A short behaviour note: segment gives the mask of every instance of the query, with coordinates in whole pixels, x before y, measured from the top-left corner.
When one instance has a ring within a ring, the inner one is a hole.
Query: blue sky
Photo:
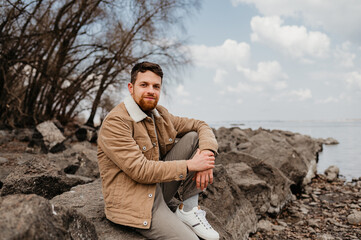
[[[213,122],[228,120],[238,121],[247,120],[340,120],[361,118],[361,29],[358,25],[361,21],[361,0],[296,0],[292,1],[280,0],[205,0],[200,11],[186,22],[187,33],[190,37],[188,49],[193,59],[193,66],[188,68],[182,76],[183,82],[167,87],[168,95],[162,95],[160,103],[168,108],[175,115],[186,116]]]

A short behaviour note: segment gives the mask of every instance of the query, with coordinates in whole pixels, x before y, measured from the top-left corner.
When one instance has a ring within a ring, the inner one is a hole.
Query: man
[[[163,107],[157,104],[160,96],[163,76],[162,70],[158,64],[143,62],[135,65],[131,72],[131,80],[128,84],[128,89],[131,95],[111,111],[103,121],[98,138],[98,158],[105,204],[105,213],[107,218],[115,223],[133,227],[140,233],[150,239],[198,239],[197,235],[202,238],[211,240],[219,239],[218,233],[210,226],[205,217],[205,212],[198,207],[198,194],[213,182],[214,155],[217,151],[218,145],[211,129],[203,121],[173,116]],[[170,210],[167,205],[176,193],[183,202],[178,207],[175,214]],[[179,142],[175,143],[176,138],[180,138]]]

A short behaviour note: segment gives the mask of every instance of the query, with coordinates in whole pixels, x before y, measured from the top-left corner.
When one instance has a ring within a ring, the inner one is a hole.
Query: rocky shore
[[[220,234],[222,239],[361,239],[361,179],[354,179],[350,182],[340,179],[337,166],[330,167],[324,174],[316,173],[318,155],[322,150],[323,144],[338,144],[334,139],[315,139],[309,136],[287,131],[259,129],[255,130],[235,128],[220,128],[214,131],[220,146],[214,173],[215,181],[200,197],[200,203],[207,213],[207,219]],[[97,163],[96,148],[97,130],[84,126],[62,126],[56,122],[44,122],[34,129],[0,130],[0,239],[145,239],[132,229],[114,224],[106,219]],[[177,205],[178,201],[174,197],[172,207]]]

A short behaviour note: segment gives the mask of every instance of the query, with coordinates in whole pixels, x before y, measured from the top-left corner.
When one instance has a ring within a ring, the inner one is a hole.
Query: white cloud
[[[253,71],[253,70],[241,67],[237,67],[238,71],[242,72],[246,78],[252,81],[257,82],[269,83],[275,80],[287,79],[288,78],[287,74],[283,73],[281,65],[276,61],[271,61],[269,62],[259,62],[257,66],[257,70]]]
[[[348,84],[350,88],[356,87],[357,88],[360,90],[361,90],[361,73],[356,71],[355,71],[348,73],[346,76],[346,81]]]
[[[316,103],[324,104],[331,103],[335,103],[339,102],[339,99],[337,98],[331,97],[327,97],[329,98],[317,100]]]
[[[302,101],[312,98],[312,94],[310,89],[300,89],[298,90],[294,90],[290,92],[289,96],[291,97],[295,97],[297,100]]]
[[[227,77],[227,71],[226,71],[222,69],[218,69],[217,68],[216,73],[213,80],[216,83],[223,83],[225,80],[226,75]]]
[[[279,49],[285,53],[293,57],[302,59],[306,57],[325,57],[328,53],[330,45],[330,40],[326,34],[319,32],[309,31],[303,26],[289,26],[287,25],[283,26],[283,21],[279,16],[263,17],[257,16],[252,18],[251,25],[253,32],[250,39],[255,42],[260,42],[268,45],[274,48]]]
[[[243,99],[239,98],[239,100],[238,98],[236,102],[239,104],[242,104],[243,103]]]
[[[261,86],[248,84],[249,83],[240,82],[236,85],[238,86],[227,86],[226,89],[229,92],[233,93],[248,92],[260,92],[264,89]]]
[[[243,42],[239,43],[233,40],[228,39],[220,46],[215,46],[211,47],[203,45],[195,45],[189,46],[195,64],[199,66],[210,68],[226,68],[232,67],[240,65],[244,65],[248,63],[250,55],[250,46],[246,43]]]
[[[190,96],[190,93],[186,91],[185,90],[183,85],[181,84],[180,83],[176,89],[176,93],[178,96],[182,96],[185,97]]]
[[[326,0],[322,1],[308,0],[291,0],[293,1],[285,0],[231,0],[234,5],[241,3],[254,4],[261,14],[268,16],[276,15],[286,17],[290,17],[303,20],[307,26],[322,28],[328,32],[339,34],[340,36],[351,37],[360,42],[361,29],[357,23],[361,22],[361,1],[357,0]]]
[[[354,65],[354,61],[356,57],[356,54],[350,52],[350,42],[345,42],[340,46],[336,47],[335,51],[334,52],[334,56],[338,64],[339,64],[344,67],[353,67]]]

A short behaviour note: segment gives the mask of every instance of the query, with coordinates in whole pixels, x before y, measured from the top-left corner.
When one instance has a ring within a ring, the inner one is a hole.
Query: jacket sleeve
[[[149,184],[161,182],[166,182],[176,180],[183,180],[187,174],[187,169],[186,160],[170,161],[165,162],[149,160],[145,157],[133,138],[131,129],[124,121],[121,117],[113,116],[108,118],[104,121],[99,134],[98,141],[99,146],[109,159],[113,162],[132,179],[137,182],[145,184]]]
[[[203,121],[182,117],[175,116],[169,113],[168,113],[175,128],[179,135],[181,136],[191,131],[195,131],[198,133],[199,141],[199,149],[202,150],[211,150],[216,153],[218,153],[218,144],[214,134],[211,128]]]

